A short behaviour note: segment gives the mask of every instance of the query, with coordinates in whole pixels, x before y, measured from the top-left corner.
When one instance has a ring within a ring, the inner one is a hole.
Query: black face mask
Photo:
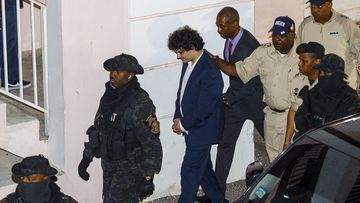
[[[343,75],[340,73],[334,73],[333,75],[327,76],[318,76],[318,80],[319,82],[318,84],[321,89],[323,92],[324,93],[330,96],[335,96],[338,92],[343,86],[345,84],[343,79]]]
[[[33,183],[23,183],[23,182],[18,184],[19,193],[22,199],[30,203],[42,203],[48,201],[51,197],[51,192],[49,184],[50,183],[50,179],[48,179],[41,182]]]

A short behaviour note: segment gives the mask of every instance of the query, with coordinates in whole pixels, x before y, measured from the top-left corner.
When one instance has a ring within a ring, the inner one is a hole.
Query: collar
[[[338,12],[337,12],[333,9],[331,9],[332,15],[330,19],[326,22],[324,24],[330,23],[331,22],[340,15],[339,14]],[[322,24],[315,21],[313,16],[311,15],[312,22],[315,23]]]
[[[241,26],[237,35],[236,35],[234,39],[228,38],[228,43],[232,42],[231,43],[233,44],[233,47],[236,45],[241,38],[244,32],[243,28]]]
[[[194,63],[195,64],[191,64],[191,62],[188,62],[188,68],[193,69],[196,65],[199,60],[202,56],[204,52],[205,51],[201,50],[201,53],[198,58]]]
[[[295,39],[294,42],[293,46],[287,54],[283,54],[279,52],[279,51],[275,49],[274,45],[271,43],[272,46],[271,47],[270,53],[273,55],[277,55],[283,57],[295,57],[297,56],[296,51],[296,45],[297,43]]]

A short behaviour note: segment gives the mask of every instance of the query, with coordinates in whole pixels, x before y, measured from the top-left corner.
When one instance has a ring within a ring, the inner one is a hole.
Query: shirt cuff
[[[181,131],[187,133],[188,135],[188,132],[183,126],[181,122],[181,121],[180,119],[179,123]]]
[[[244,62],[243,61],[239,61],[235,63],[235,65],[236,71],[240,79],[245,83],[246,83],[250,80],[246,77],[246,71],[244,69],[244,65],[243,67]]]

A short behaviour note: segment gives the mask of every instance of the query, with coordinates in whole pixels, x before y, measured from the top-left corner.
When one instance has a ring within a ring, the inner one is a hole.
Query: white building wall
[[[100,97],[104,89],[104,84],[108,79],[108,74],[103,68],[102,63],[106,59],[122,52],[127,52],[128,42],[128,9],[127,1],[111,0],[104,1],[92,0],[67,0],[63,1],[48,1],[49,61],[49,160],[64,172],[59,178],[59,183],[65,193],[70,194],[80,202],[85,203],[97,203],[102,202],[102,172],[99,160],[95,160],[89,168],[91,176],[88,182],[83,181],[77,174],[77,167],[82,156],[83,144],[86,139],[85,132],[93,121]]]
[[[141,64],[145,67],[145,74],[139,77],[142,87],[149,92],[157,107],[157,113],[161,123],[161,139],[164,149],[164,163],[161,173],[155,178],[156,190],[151,199],[167,195],[179,193],[180,166],[184,152],[184,143],[182,137],[174,135],[171,131],[172,116],[174,109],[174,101],[179,78],[181,64],[176,59],[175,54],[167,50],[167,42],[168,34],[180,26],[187,24],[198,30],[204,38],[206,43],[205,47],[214,53],[221,54],[224,40],[220,38],[216,32],[215,19],[217,12],[223,7],[229,5],[237,8],[241,16],[241,25],[253,32],[262,42],[269,41],[267,32],[276,16],[281,15],[290,15],[298,24],[304,16],[304,7],[303,0],[283,0],[271,1],[272,5],[266,0],[234,0],[230,1],[220,0],[179,1],[173,0],[164,1],[156,0],[151,1],[139,0],[126,1],[112,0],[102,1],[90,0],[63,1],[47,1],[48,7],[49,49],[49,116],[49,155],[50,161],[65,172],[59,178],[59,183],[65,193],[72,195],[80,202],[96,203],[101,202],[102,181],[102,173],[99,160],[95,160],[89,168],[90,179],[87,183],[78,177],[77,167],[82,155],[83,143],[86,139],[85,131],[92,122],[97,108],[99,99],[104,91],[104,84],[108,79],[108,73],[103,70],[102,63],[106,59],[122,52],[127,52],[136,56]],[[245,165],[253,160],[252,125],[249,121],[240,136],[229,182],[243,178]],[[359,4],[354,4],[349,8],[358,8]]]

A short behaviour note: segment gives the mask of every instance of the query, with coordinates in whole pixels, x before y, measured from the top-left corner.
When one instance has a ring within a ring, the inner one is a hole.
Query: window
[[[301,142],[292,148],[282,159],[278,161],[258,183],[250,193],[248,202],[272,202],[276,203],[280,202],[309,203],[321,202],[323,203],[352,201],[354,198],[358,200],[357,195],[359,191],[360,179],[359,181],[360,165],[360,161],[341,152],[335,150],[325,145],[316,142],[308,138],[304,138]]]

